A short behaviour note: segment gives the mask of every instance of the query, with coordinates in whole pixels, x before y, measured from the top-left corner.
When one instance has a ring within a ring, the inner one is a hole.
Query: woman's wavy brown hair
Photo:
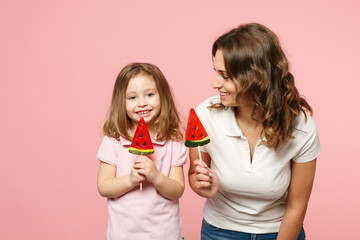
[[[237,98],[238,102],[241,96],[254,103],[252,115],[252,119],[256,114],[262,118],[263,134],[266,138],[264,144],[268,147],[276,151],[281,144],[293,138],[291,134],[294,129],[294,121],[300,112],[308,111],[312,114],[312,108],[300,94],[295,86],[293,75],[289,71],[289,63],[280,45],[279,40],[273,32],[264,26],[256,23],[250,23],[231,30],[218,38],[214,43],[212,49],[213,58],[217,50],[222,50],[224,58],[225,69],[232,80],[239,83]],[[211,106],[213,108],[225,108],[220,104]]]
[[[119,140],[120,136],[131,141],[132,139],[128,131],[134,124],[131,119],[127,116],[126,109],[126,91],[129,81],[137,75],[142,74],[151,77],[155,82],[160,97],[161,107],[160,112],[155,121],[155,125],[157,132],[157,140],[171,139],[177,141],[183,140],[183,134],[180,129],[181,122],[172,95],[170,87],[165,77],[158,67],[149,63],[130,63],[122,69],[117,77],[114,87],[112,96],[112,100],[108,115],[103,127],[104,136],[105,135]]]

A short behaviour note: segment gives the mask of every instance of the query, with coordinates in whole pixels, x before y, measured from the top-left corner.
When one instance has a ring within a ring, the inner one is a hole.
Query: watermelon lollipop
[[[189,114],[187,126],[186,131],[185,142],[185,146],[190,147],[196,147],[198,150],[200,161],[202,161],[201,154],[199,146],[207,145],[210,141],[210,137],[209,139],[208,135],[201,122],[193,108],[191,108]]]
[[[141,118],[139,122],[132,141],[131,145],[129,149],[129,152],[136,155],[149,155],[154,153],[154,150],[150,135],[146,126],[145,122],[143,118]],[[142,189],[142,183],[140,183],[140,192]]]
[[[190,147],[197,147],[205,145],[209,143],[210,141],[208,135],[201,122],[193,108],[191,108],[189,114],[188,122],[187,124],[185,142],[185,146]]]
[[[141,118],[139,122],[136,130],[130,147],[129,150],[130,153],[138,155],[149,155],[154,153],[153,145],[147,128],[145,122],[143,118]]]

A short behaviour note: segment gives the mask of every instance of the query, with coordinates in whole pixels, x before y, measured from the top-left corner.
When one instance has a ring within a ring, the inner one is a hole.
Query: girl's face
[[[156,117],[159,115],[161,109],[160,98],[154,79],[152,77],[142,74],[138,74],[130,80],[126,90],[126,112],[128,116],[132,121],[137,123],[141,117],[144,118],[148,128],[153,128]]]
[[[216,71],[216,75],[212,83],[213,88],[218,90],[220,94],[221,103],[225,106],[234,106],[238,105],[236,100],[237,94],[237,90],[239,86],[239,84],[236,80],[235,83],[230,79],[225,69],[224,60],[223,54],[221,50],[217,50],[215,56],[213,60],[214,70]]]

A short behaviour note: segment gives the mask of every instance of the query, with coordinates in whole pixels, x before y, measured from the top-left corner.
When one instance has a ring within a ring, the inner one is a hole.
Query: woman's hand
[[[194,161],[195,173],[194,180],[194,185],[198,192],[202,195],[209,198],[213,197],[217,194],[219,190],[220,184],[219,178],[214,170],[210,169],[204,161],[196,160]]]
[[[146,156],[139,156],[135,161],[133,169],[138,173],[138,175],[143,177],[144,179],[140,180],[143,181],[146,179],[146,180],[151,183],[152,183],[159,177],[160,173],[156,167],[154,161],[153,161]]]

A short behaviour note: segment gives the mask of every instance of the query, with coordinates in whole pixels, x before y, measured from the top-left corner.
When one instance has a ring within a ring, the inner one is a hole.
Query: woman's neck
[[[261,140],[264,136],[262,122],[258,116],[258,114],[256,114],[252,117],[253,108],[252,106],[246,107],[236,107],[235,110],[236,119],[237,123],[243,134],[248,140],[250,146],[250,150],[251,160],[256,145],[258,142],[260,138]]]
[[[251,104],[245,104],[247,105],[237,106],[234,109],[235,114],[238,124],[245,127],[256,128],[262,127],[262,122],[260,116],[259,118],[259,114],[255,114],[253,117],[253,110],[254,106]]]

